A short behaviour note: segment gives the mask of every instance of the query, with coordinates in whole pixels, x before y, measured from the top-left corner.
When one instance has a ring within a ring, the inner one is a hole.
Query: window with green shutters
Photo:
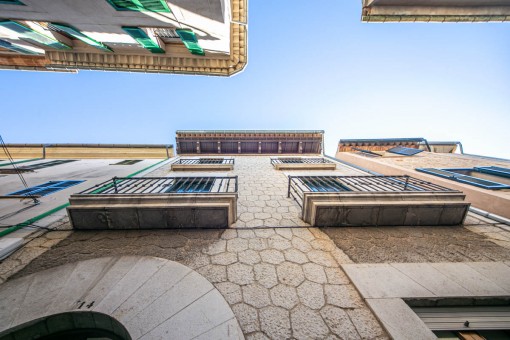
[[[116,10],[137,11],[167,12],[170,12],[170,10],[166,1],[167,0],[107,0]]]
[[[12,31],[17,33],[22,39],[32,41],[53,48],[62,50],[65,49],[71,49],[71,47],[59,41],[52,37],[47,36],[41,33],[36,31],[31,28],[14,21],[8,20],[0,21],[0,26],[4,27]]]
[[[87,44],[97,48],[104,51],[113,51],[109,47],[93,39],[82,33],[74,27],[56,23],[49,24],[49,28],[58,32],[59,31],[66,33],[70,36],[82,41]]]
[[[0,4],[7,4],[20,5],[24,5],[21,1],[15,0],[0,0]]]
[[[121,28],[127,33],[134,39],[144,48],[154,53],[165,53],[165,50],[160,47],[157,42],[150,38],[141,28],[137,27],[127,27],[125,26]]]
[[[7,49],[11,51],[24,54],[36,55],[40,54],[32,50],[30,50],[20,45],[14,44],[4,40],[0,39],[0,47]]]
[[[176,29],[176,31],[175,31],[179,36],[186,47],[192,54],[199,55],[205,55],[205,53],[198,43],[198,41],[195,34],[192,30],[188,29]]]

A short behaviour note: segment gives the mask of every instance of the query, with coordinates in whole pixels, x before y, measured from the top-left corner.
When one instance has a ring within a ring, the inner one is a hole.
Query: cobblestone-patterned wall
[[[234,170],[220,173],[230,176],[238,176],[239,186],[239,192],[237,209],[238,220],[232,227],[236,228],[268,227],[310,226],[301,219],[301,207],[291,198],[287,198],[288,180],[286,174],[291,173],[303,175],[335,174],[340,175],[362,175],[357,170],[338,164],[336,171],[317,171],[313,170],[301,171],[289,171],[285,172],[275,170],[271,164],[269,156],[236,156]],[[148,176],[166,176],[170,174],[180,176],[185,174],[203,176],[205,172],[171,172],[169,165],[154,172]],[[213,172],[206,175],[215,175]]]
[[[238,221],[233,228],[223,231],[209,230],[105,231],[71,232],[69,237],[44,252],[37,253],[37,258],[27,265],[31,261],[20,259],[20,251],[8,258],[12,266],[6,269],[5,262],[0,265],[0,272],[6,277],[17,277],[66,263],[105,256],[124,255],[142,255],[162,257],[187,265],[200,273],[218,288],[232,308],[247,339],[387,339],[386,334],[341,268],[341,264],[356,262],[381,262],[405,259],[409,261],[421,257],[419,261],[467,261],[481,259],[489,261],[507,259],[508,250],[495,245],[488,248],[485,238],[460,227],[424,230],[409,228],[374,229],[336,229],[330,237],[317,228],[311,228],[300,220],[300,207],[291,199],[287,198],[287,178],[284,173],[273,170],[268,157],[236,157],[235,170],[227,174],[239,176]],[[485,221],[469,219],[470,223],[477,229],[490,224]],[[169,167],[152,172],[150,176],[169,176]],[[360,172],[339,166],[338,174],[354,175]],[[36,250],[57,232],[49,232],[43,241],[34,240]],[[456,247],[437,252],[439,245],[453,242]],[[413,244],[417,239],[420,247],[417,252]],[[307,171],[316,174],[324,172]],[[454,237],[458,233],[458,243]],[[64,235],[57,234],[59,239]],[[22,260],[22,264],[14,261]]]

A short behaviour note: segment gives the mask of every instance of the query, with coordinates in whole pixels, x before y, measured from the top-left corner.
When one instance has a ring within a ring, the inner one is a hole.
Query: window
[[[141,160],[123,160],[125,161],[121,161],[117,163],[111,164],[112,165],[131,165],[135,164],[139,162],[141,162]]]
[[[438,169],[432,168],[418,168],[415,170],[422,172],[456,181],[459,182],[468,184],[486,189],[510,189],[510,169],[506,168],[490,166],[492,167],[457,168]]]
[[[176,179],[174,183],[171,186],[166,192],[169,193],[197,193],[210,192],[214,183],[214,178],[203,178],[197,177],[199,178],[182,178]]]
[[[29,54],[34,55],[41,54],[33,50],[31,50],[20,45],[11,43],[7,41],[0,39],[0,47],[16,52],[24,54]]]
[[[36,186],[25,189],[8,194],[7,196],[30,196],[34,195],[41,196],[46,196],[52,194],[56,192],[81,183],[85,181],[81,180],[70,180],[68,181],[52,181]]]
[[[24,5],[21,1],[15,0],[0,0],[0,4],[7,4],[20,5]]]
[[[303,184],[312,192],[332,192],[351,191],[350,189],[343,185],[333,178],[323,177],[304,177],[302,180]]]
[[[40,169],[54,166],[68,163],[77,161],[75,160],[53,160],[55,161],[51,161],[24,166],[20,167],[19,169],[31,171]]]
[[[494,306],[465,306],[431,307],[411,307],[418,316],[434,333],[440,339],[447,339],[451,340],[458,339],[487,340],[498,339],[510,339],[510,306],[506,305],[496,305]]]
[[[165,50],[160,47],[157,42],[147,35],[145,31],[138,27],[127,27],[125,26],[121,28],[127,33],[143,47],[153,53],[165,53]]]
[[[71,49],[71,47],[51,37],[34,30],[31,28],[16,22],[9,20],[0,21],[0,26],[4,27],[18,34],[20,38],[24,39],[53,48],[61,50],[67,49]]]
[[[123,11],[140,11],[163,12],[171,12],[167,4],[166,0],[107,0],[116,10]]]
[[[108,47],[100,42],[97,41],[80,32],[80,31],[73,27],[61,24],[55,23],[48,24],[48,28],[53,30],[57,32],[62,32],[72,37],[82,41],[87,44],[101,50],[111,52],[112,50]]]
[[[299,163],[303,163],[303,159],[299,158],[279,158],[279,161],[282,163],[290,164]]]
[[[178,34],[176,33],[174,28],[155,28],[153,31],[155,36],[156,36],[162,40],[166,43],[172,43],[179,42],[180,38]]]
[[[198,41],[194,32],[188,29],[177,29],[175,32],[177,33],[186,47],[192,54],[199,55],[205,55],[205,53],[198,43]]]
[[[198,161],[199,164],[222,164],[224,160],[223,159],[205,158],[200,158]]]
[[[406,156],[412,156],[424,151],[419,149],[397,146],[397,147],[392,148],[387,150],[387,152],[398,154]]]
[[[382,155],[372,151],[364,149],[353,147],[352,148],[352,149],[357,151],[357,154],[367,157],[373,158],[374,157],[382,157]]]

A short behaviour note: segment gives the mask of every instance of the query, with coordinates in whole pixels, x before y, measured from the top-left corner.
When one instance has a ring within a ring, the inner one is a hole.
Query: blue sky
[[[460,140],[468,153],[510,158],[510,23],[471,24],[365,24],[360,22],[361,0],[281,1],[249,1],[249,62],[244,72],[231,78],[85,71],[74,74],[43,72],[0,71],[1,126],[0,132],[7,143],[175,143],[175,129],[325,129],[326,153],[334,155],[339,138],[425,137],[429,140]]]

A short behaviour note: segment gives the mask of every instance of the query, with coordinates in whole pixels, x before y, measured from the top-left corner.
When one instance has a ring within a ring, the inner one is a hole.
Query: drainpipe
[[[455,143],[459,146],[460,150],[460,153],[463,154],[464,154],[463,147],[461,142],[457,142]]]
[[[471,207],[468,210],[476,214],[493,220],[507,225],[510,225],[510,219],[494,214],[488,212],[477,208]]]
[[[325,151],[324,147],[325,149],[324,136],[324,132],[322,135],[322,146],[321,144],[322,151],[322,155],[325,156]]]
[[[429,152],[433,152],[432,151],[428,142],[425,138],[421,138],[422,142],[423,142],[425,143],[427,148]]]

